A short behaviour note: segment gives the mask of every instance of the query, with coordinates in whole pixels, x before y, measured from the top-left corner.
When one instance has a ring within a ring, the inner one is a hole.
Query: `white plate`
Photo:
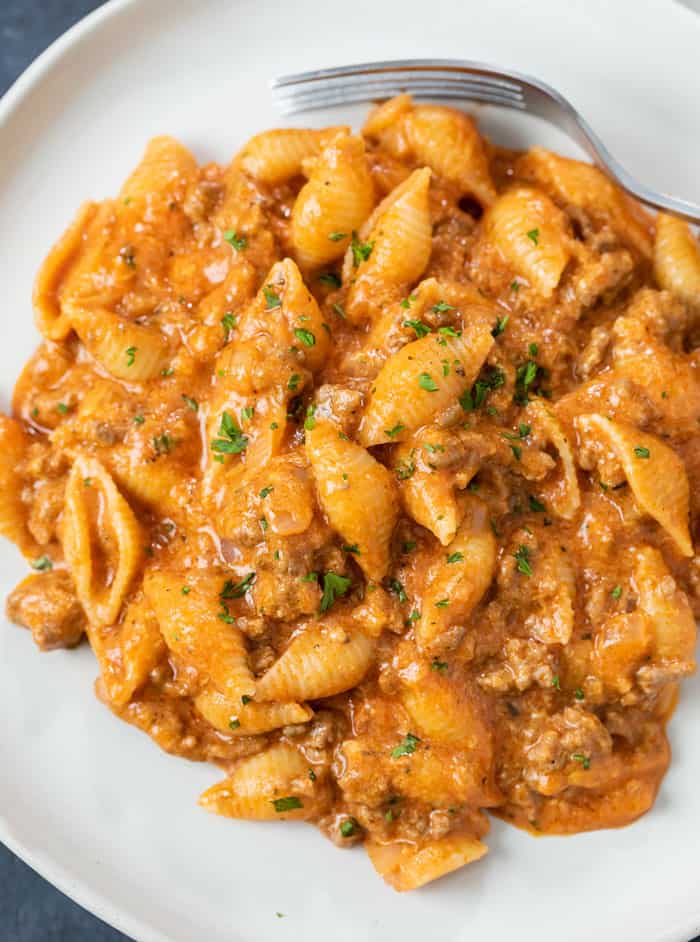
[[[462,940],[687,942],[700,928],[697,838],[700,833],[700,750],[696,749],[700,680],[687,682],[671,731],[675,758],[653,812],[627,829],[537,840],[495,821],[487,859],[413,895],[399,896],[380,882],[362,851],[341,853],[309,826],[234,823],[205,814],[194,804],[199,791],[220,777],[216,769],[167,757],[141,733],[117,721],[92,695],[95,666],[88,650],[39,655],[28,634],[3,623],[0,633],[0,837],[36,869],[83,905],[143,942],[265,942],[273,940]],[[368,59],[447,56],[502,63],[539,76],[571,97],[613,150],[644,181],[700,201],[700,178],[697,174],[700,18],[671,0],[547,0],[478,0],[238,0],[127,0],[109,4],[80,24],[37,61],[0,104],[0,405],[6,409],[12,383],[37,341],[29,299],[35,269],[82,199],[113,194],[152,134],[168,132],[180,137],[202,159],[226,159],[251,133],[277,124],[265,83],[274,74]],[[522,145],[535,140],[572,151],[568,142],[545,126],[482,110],[483,123],[501,142]],[[16,551],[0,545],[0,595],[4,596],[26,571]],[[331,122],[331,115],[316,115],[305,123]]]

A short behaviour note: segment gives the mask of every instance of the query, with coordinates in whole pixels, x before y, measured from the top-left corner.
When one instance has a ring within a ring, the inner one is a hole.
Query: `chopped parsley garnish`
[[[292,810],[303,808],[302,801],[296,796],[290,796],[272,800],[273,805],[277,813],[281,813]]]
[[[506,379],[504,371],[498,367],[494,367],[485,369],[480,376],[475,382],[470,390],[465,390],[459,398],[459,403],[465,411],[472,411],[480,407],[484,402],[487,396],[494,390],[499,388],[505,384]]]
[[[243,597],[255,582],[256,576],[255,572],[251,570],[240,582],[236,583],[229,579],[226,580],[219,596],[221,600],[229,600]]]
[[[263,499],[267,497],[274,489],[274,486],[269,485],[263,488],[259,493],[260,498]]]
[[[42,555],[36,559],[31,563],[32,568],[38,571],[48,571],[53,568],[53,564],[50,558],[46,555]]]
[[[191,587],[184,585],[186,586],[182,586],[181,590],[181,594],[186,595],[188,595],[191,591]]]
[[[337,302],[332,304],[332,308],[335,313],[342,319],[346,319],[346,314],[344,308]]]
[[[537,356],[538,352],[538,344],[533,342],[528,345],[528,351],[531,357]]]
[[[272,285],[266,285],[263,289],[263,291],[266,303],[266,310],[272,310],[281,307],[282,303],[281,298],[275,292]]]
[[[310,404],[307,409],[306,417],[304,423],[304,428],[307,430],[311,430],[315,427],[316,423],[315,417],[316,405]]]
[[[69,406],[63,402],[59,402],[56,407],[58,412],[64,416],[69,410]]]
[[[253,698],[249,695],[245,694],[241,696],[241,701],[243,705],[246,705],[251,702]]]
[[[155,451],[157,455],[168,454],[173,446],[174,445],[174,441],[171,436],[166,433],[162,433],[161,435],[153,437],[152,442]]]
[[[516,280],[514,280],[511,284],[510,288],[512,292],[517,293],[519,290],[521,285],[519,284],[521,283]]]
[[[83,485],[86,487],[91,487],[93,482],[93,480],[91,477],[87,477],[83,479]]]
[[[289,379],[287,384],[287,388],[291,391],[296,391],[300,380],[300,375],[295,373]]]
[[[634,453],[636,457],[644,459],[648,459],[650,456],[650,451],[648,448],[641,446],[636,446],[634,449]]]
[[[139,414],[139,415],[134,416],[133,420],[134,424],[140,425],[144,424],[145,420],[144,416]]]
[[[539,367],[534,361],[530,360],[516,368],[516,377],[514,401],[519,404],[524,405],[530,401],[529,396],[529,390],[538,375]]]
[[[316,343],[316,339],[314,333],[308,330],[300,328],[294,328],[294,335],[307,347],[313,347]]]
[[[438,333],[444,336],[459,337],[463,334],[461,330],[457,330],[451,326],[447,325],[448,326],[442,326],[438,328]]]
[[[436,608],[445,608],[449,606],[449,600],[447,597],[436,602],[435,605]]]
[[[220,321],[227,339],[232,331],[234,330],[237,325],[237,320],[236,316],[229,312],[222,317]]]
[[[400,462],[395,468],[396,477],[400,480],[407,480],[415,473],[416,469],[415,461],[414,460],[415,450],[412,450],[409,457],[404,461]]]
[[[243,251],[247,246],[247,239],[244,235],[239,237],[234,230],[226,230],[223,234],[223,238],[228,243],[237,251]]]
[[[358,544],[343,544],[342,548],[344,552],[355,555],[361,555],[361,552],[359,548]]]
[[[409,600],[402,583],[395,579],[389,581],[389,586],[392,592],[396,594],[400,603],[404,603]]]
[[[319,275],[319,281],[324,284],[337,289],[341,287],[342,283],[341,279],[335,272],[326,272]]]
[[[416,541],[405,541],[402,546],[402,552],[406,554],[411,553],[415,549],[417,544]]]
[[[137,347],[133,346],[129,346],[125,351],[126,359],[126,363],[127,367],[131,367],[134,364],[137,351]]]
[[[558,675],[554,675],[551,682],[552,687],[553,687],[558,690],[561,690],[560,679]]]
[[[455,309],[453,306],[443,301],[440,301],[434,305],[433,304],[432,311],[435,313],[444,313]]]
[[[426,372],[422,372],[419,377],[419,386],[423,389],[427,391],[432,392],[438,391],[438,386],[431,376]]]
[[[417,296],[414,294],[412,294],[405,298],[400,302],[400,306],[405,309],[409,309],[412,302],[416,300]]]
[[[531,576],[533,571],[530,562],[530,550],[528,546],[521,544],[513,555],[517,563],[517,571],[527,576]]]
[[[374,246],[374,242],[368,242],[364,243],[360,242],[356,232],[353,231],[352,236],[351,248],[353,259],[353,267],[357,268],[362,262],[368,260],[372,252]]]
[[[194,412],[198,412],[198,404],[196,400],[182,393],[182,398],[186,405]]]
[[[421,616],[419,610],[414,610],[409,616],[407,620],[406,624],[410,626],[412,624],[416,621],[419,620]]]
[[[403,320],[403,326],[414,330],[417,338],[422,338],[431,332],[431,327],[420,320],[411,319]]]
[[[447,556],[447,563],[451,564],[454,563],[459,562],[464,560],[464,554],[458,551],[452,553]]]
[[[168,377],[173,375],[175,370],[171,367],[166,367],[168,368],[163,368],[161,371],[161,375],[165,377]]]
[[[391,438],[393,438],[401,432],[405,430],[405,425],[398,423],[390,429],[385,429],[385,433]]]
[[[514,456],[517,461],[520,461],[522,457],[522,449],[519,445],[511,444],[510,447]]]
[[[582,688],[577,687],[574,691],[574,696],[576,700],[583,700],[585,696],[583,691]]]
[[[546,512],[546,506],[536,498],[532,495],[529,495],[528,499],[530,510],[534,512]]]
[[[588,770],[590,767],[590,758],[581,753],[575,753],[571,755],[571,759],[581,764],[584,770]]]
[[[398,758],[407,755],[413,754],[416,750],[417,744],[421,742],[420,738],[411,733],[408,733],[398,746],[393,749],[391,753],[391,758]]]
[[[350,837],[360,829],[360,825],[353,816],[344,820],[341,824],[339,829],[342,836],[345,837]]]
[[[536,247],[539,243],[539,229],[535,228],[527,232],[527,236],[533,243]]]
[[[304,576],[300,577],[302,582],[318,582],[318,572],[314,571],[310,571]]]
[[[213,440],[211,446],[213,451],[222,454],[238,454],[245,450],[248,444],[249,439],[242,432],[228,412],[224,410],[221,420],[219,430],[219,437]]]
[[[328,237],[330,241],[337,242],[347,237],[347,233],[337,231],[329,233]]]
[[[444,674],[447,672],[449,666],[447,662],[441,661],[435,657],[431,664],[431,670]]]
[[[235,730],[239,728],[241,724],[239,719],[235,718],[231,719],[229,723],[229,727],[231,730]]]
[[[240,413],[241,421],[249,421],[253,416],[256,409],[252,406],[247,406],[242,408]]]
[[[612,599],[618,600],[621,596],[622,592],[622,588],[620,585],[616,585],[611,592]]]
[[[491,333],[494,338],[498,337],[501,334],[505,331],[507,324],[509,320],[509,315],[505,315],[502,317],[497,319],[494,327],[492,328]]]
[[[351,579],[338,574],[332,571],[327,571],[323,577],[323,593],[320,605],[320,611],[325,612],[333,605],[337,598],[344,596],[348,591],[351,585]]]

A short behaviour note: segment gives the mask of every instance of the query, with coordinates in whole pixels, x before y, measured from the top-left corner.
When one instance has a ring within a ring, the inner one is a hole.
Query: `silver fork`
[[[274,103],[283,114],[287,114],[386,98],[406,92],[418,98],[456,99],[476,101],[514,109],[539,116],[563,130],[586,151],[593,161],[633,197],[650,207],[668,212],[700,225],[700,205],[655,191],[635,180],[617,161],[585,120],[561,94],[547,84],[527,75],[465,60],[414,59],[367,63],[288,75],[272,80],[271,87]]]

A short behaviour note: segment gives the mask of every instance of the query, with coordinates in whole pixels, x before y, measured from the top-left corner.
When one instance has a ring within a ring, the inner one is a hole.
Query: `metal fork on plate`
[[[419,98],[461,99],[505,107],[536,115],[559,127],[587,152],[594,162],[634,198],[655,209],[670,213],[700,225],[700,206],[688,201],[657,192],[636,181],[615,159],[586,121],[560,93],[545,83],[526,75],[464,60],[425,60],[417,59],[368,63],[307,72],[280,77],[271,82],[273,99],[281,112],[285,114],[387,98],[405,92]]]

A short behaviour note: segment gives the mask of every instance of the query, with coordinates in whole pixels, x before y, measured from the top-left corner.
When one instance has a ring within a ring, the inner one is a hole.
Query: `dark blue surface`
[[[73,903],[47,883],[0,844],[0,942],[130,942],[128,937],[110,928]],[[90,11],[102,5],[101,0],[0,0],[0,96],[19,74],[57,37]],[[691,942],[700,942],[699,937]]]

